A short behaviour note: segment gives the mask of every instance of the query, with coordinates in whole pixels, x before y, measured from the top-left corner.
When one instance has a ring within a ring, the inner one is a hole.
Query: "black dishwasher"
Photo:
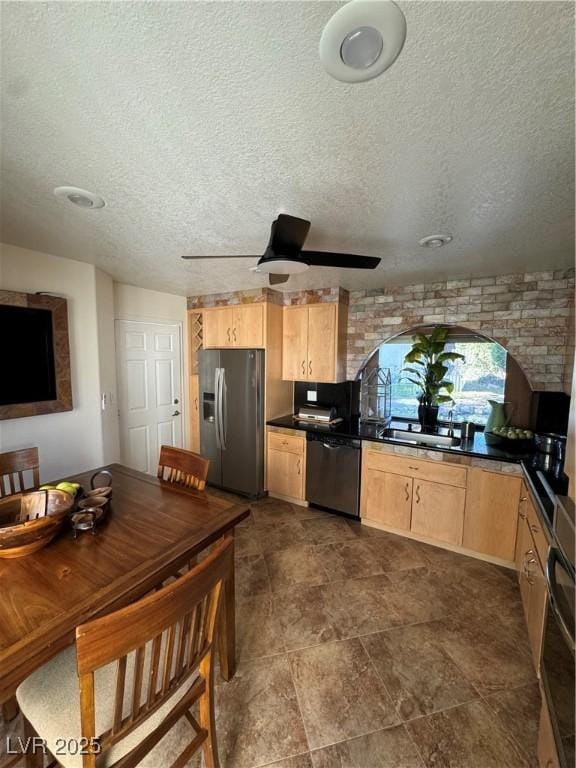
[[[306,498],[311,504],[359,518],[361,440],[335,436],[309,431],[307,435]]]

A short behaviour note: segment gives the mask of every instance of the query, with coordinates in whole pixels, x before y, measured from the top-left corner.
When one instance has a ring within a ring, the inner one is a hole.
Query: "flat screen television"
[[[8,305],[0,305],[0,334],[3,364],[3,371],[0,377],[0,406],[57,400],[57,393],[53,328],[53,312],[49,309],[36,308]]]

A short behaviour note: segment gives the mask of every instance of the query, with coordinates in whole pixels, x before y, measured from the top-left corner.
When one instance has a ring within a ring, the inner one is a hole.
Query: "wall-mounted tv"
[[[7,364],[4,375],[0,376],[0,405],[9,405],[56,400],[56,385],[52,317],[51,310],[5,305],[0,305],[0,336],[2,340],[2,355]]]
[[[0,420],[72,410],[72,401],[68,331],[67,304],[65,299],[42,294],[26,294],[4,291],[0,291],[0,353],[2,357],[2,372],[0,376]]]

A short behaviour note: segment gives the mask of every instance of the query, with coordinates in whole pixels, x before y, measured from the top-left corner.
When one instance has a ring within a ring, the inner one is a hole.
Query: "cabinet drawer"
[[[268,435],[268,447],[271,449],[303,455],[305,447],[305,439],[302,437],[297,437],[279,433],[269,432]]]
[[[364,452],[364,460],[366,468],[370,468],[434,482],[465,488],[467,477],[467,468],[448,464],[444,462],[428,461],[417,458],[402,457],[369,450]]]

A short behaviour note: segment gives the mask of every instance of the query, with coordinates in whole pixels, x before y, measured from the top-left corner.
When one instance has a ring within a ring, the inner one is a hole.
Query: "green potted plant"
[[[439,405],[443,403],[454,402],[451,394],[454,388],[454,384],[445,378],[448,368],[446,361],[464,360],[464,356],[458,353],[445,351],[449,328],[437,325],[429,335],[416,333],[412,338],[413,343],[411,351],[403,358],[405,362],[419,367],[404,367],[403,372],[407,374],[406,379],[417,386],[421,393],[418,398],[419,403],[418,416],[423,431],[431,431],[436,429]]]

